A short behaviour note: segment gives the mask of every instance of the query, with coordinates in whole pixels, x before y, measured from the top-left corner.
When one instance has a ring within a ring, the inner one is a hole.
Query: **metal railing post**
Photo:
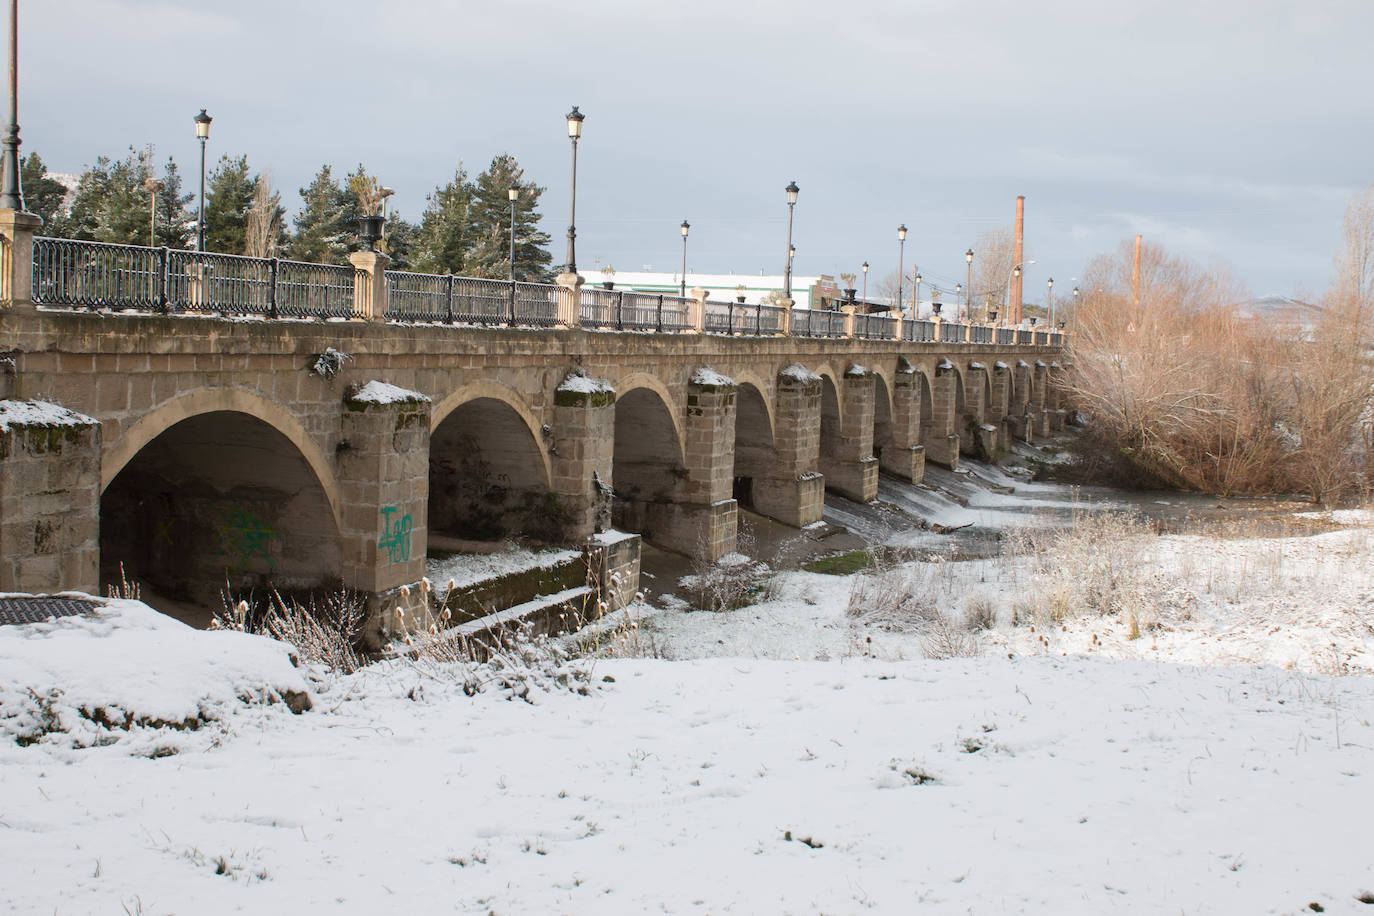
[[[657,299],[656,314],[656,326],[659,333],[663,332],[662,312],[664,295],[660,294]]]
[[[169,259],[169,248],[164,246],[159,249],[157,308],[160,313],[167,314],[169,310],[168,283]]]
[[[274,257],[269,260],[268,310],[269,318],[275,321],[278,317],[278,293],[279,259]]]
[[[454,276],[450,273],[447,278],[446,317],[446,323],[453,323],[453,294]]]
[[[510,284],[509,319],[510,326],[514,326],[516,322],[516,281],[511,279]]]
[[[624,291],[619,291],[617,296],[616,313],[616,326],[617,330],[623,330],[623,307]]]

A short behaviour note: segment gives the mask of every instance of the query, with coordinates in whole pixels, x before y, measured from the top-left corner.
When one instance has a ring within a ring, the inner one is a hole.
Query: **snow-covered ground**
[[[1316,535],[1279,537],[1142,536],[1138,526],[1101,524],[1077,538],[1035,540],[1038,520],[1008,536],[1028,538],[1021,556],[894,566],[867,584],[908,585],[976,657],[932,659],[932,627],[889,614],[848,615],[854,577],[780,573],[766,602],[720,614],[634,607],[627,626],[579,641],[633,657],[582,659],[565,665],[571,690],[533,670],[529,703],[494,682],[472,696],[471,679],[489,670],[392,661],[346,676],[293,667],[284,647],[239,633],[194,631],[130,602],[113,602],[97,618],[0,629],[0,910],[18,913],[644,913],[968,913],[1374,913],[1374,864],[1368,839],[1374,765],[1374,516],[1357,511],[1323,516]],[[278,698],[308,689],[314,708],[297,716]],[[1004,494],[969,495],[974,511],[1001,511]],[[95,707],[129,712],[105,724],[80,711]],[[1025,495],[1053,505],[1067,498],[1053,487]],[[966,625],[982,608],[996,621],[990,630]],[[193,718],[196,730],[138,724]],[[46,708],[67,714],[37,729]]]

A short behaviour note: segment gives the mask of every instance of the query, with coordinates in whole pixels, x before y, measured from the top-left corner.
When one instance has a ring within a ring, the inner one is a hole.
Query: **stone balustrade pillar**
[[[563,327],[577,327],[580,323],[580,292],[585,282],[584,278],[580,274],[564,272],[556,277],[555,282],[563,291],[559,299],[557,311],[557,325]]]
[[[355,285],[354,289],[355,311],[361,314],[365,320],[375,322],[385,322],[388,305],[385,272],[390,259],[386,254],[371,250],[361,250],[349,253],[349,260],[355,268]]]
[[[845,338],[854,338],[856,306],[850,305],[845,305],[840,308],[844,316],[843,323]]]
[[[34,214],[7,209],[0,211],[0,236],[3,240],[3,249],[0,253],[0,298],[11,308],[32,308],[33,238],[42,225],[42,219]]]
[[[693,301],[689,308],[689,325],[694,333],[704,333],[705,329],[706,309],[706,302],[709,296],[709,291],[697,287],[689,291],[689,295]]]

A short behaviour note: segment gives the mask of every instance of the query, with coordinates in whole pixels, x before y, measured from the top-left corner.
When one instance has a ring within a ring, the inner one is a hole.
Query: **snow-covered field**
[[[484,671],[391,661],[346,677],[292,666],[284,646],[238,633],[193,631],[130,602],[114,602],[95,620],[0,628],[0,908],[17,913],[722,913],[1307,913],[1374,913],[1374,676],[1374,566],[1369,513],[1332,514],[1314,536],[1138,539],[1134,529],[1033,546],[1021,557],[897,566],[884,575],[910,580],[976,657],[931,660],[931,629],[887,617],[847,615],[853,578],[795,572],[779,575],[767,602],[719,614],[635,607],[629,628],[580,640],[639,656],[573,661],[572,691],[533,671],[530,703],[495,684],[471,696],[464,679]],[[1114,581],[1106,614],[1071,605]],[[308,689],[313,709],[295,715],[281,699]],[[964,617],[990,608],[994,627],[970,630]],[[137,724],[192,719],[195,730]]]

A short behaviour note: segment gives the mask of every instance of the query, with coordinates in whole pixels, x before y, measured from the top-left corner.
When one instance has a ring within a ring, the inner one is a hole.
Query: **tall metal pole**
[[[912,315],[914,320],[919,317],[918,313],[919,307],[919,290],[922,280],[922,275],[917,271],[914,275],[914,293],[913,310]]]
[[[575,239],[576,235],[575,222],[576,175],[577,167],[577,145],[578,137],[572,136],[571,141],[572,151],[571,164],[570,223],[567,234],[568,245],[567,250],[567,273],[576,273],[575,252]]]
[[[571,111],[565,117],[571,142],[570,222],[567,236],[568,242],[566,273],[576,274],[575,249],[575,212],[577,144],[585,117],[579,110],[578,106],[573,106]]]
[[[0,179],[0,208],[21,211],[24,207],[20,177],[19,144],[19,129],[17,121],[17,0],[10,1],[9,70],[9,118],[3,140],[3,175]]]
[[[518,190],[514,188],[509,190],[510,212],[510,243],[509,247],[510,255],[510,268],[509,275],[511,282],[515,282],[515,228],[516,200],[518,196]]]
[[[687,268],[687,242],[690,225],[685,218],[681,225],[681,229],[683,245],[682,268],[680,290],[680,297],[685,298],[685,276]]]
[[[904,261],[904,244],[907,233],[907,227],[903,224],[898,227],[899,249],[899,286],[896,307],[897,314],[901,314],[903,299]],[[913,320],[915,316],[915,305],[913,305]]]
[[[863,283],[863,299],[866,303],[866,283],[869,269],[869,265],[867,261],[862,263]]]
[[[966,285],[966,310],[969,320],[972,321],[972,306],[973,290],[971,276],[972,263],[974,254],[971,248],[966,253],[967,270]]]
[[[784,298],[791,300],[791,282],[792,260],[791,254],[792,250],[792,237],[793,215],[794,202],[789,202],[788,241],[787,255],[785,271]]]

